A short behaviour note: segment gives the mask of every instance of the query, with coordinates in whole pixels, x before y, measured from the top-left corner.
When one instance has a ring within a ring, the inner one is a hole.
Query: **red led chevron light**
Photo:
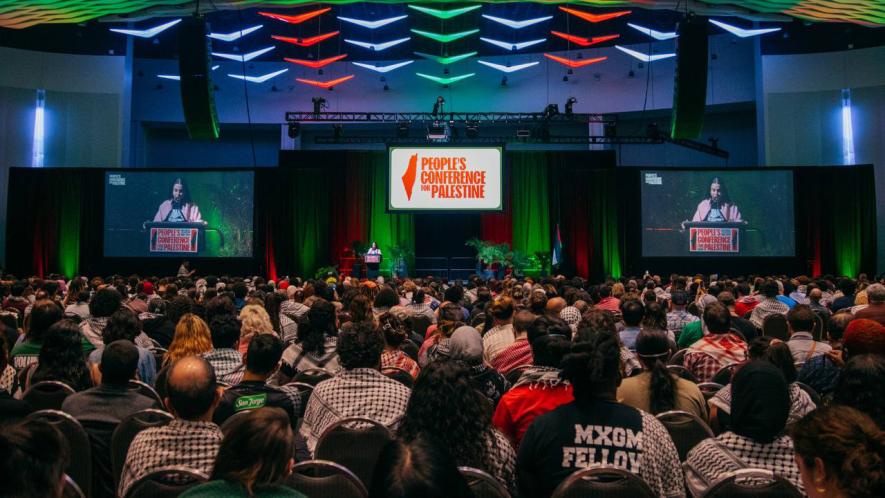
[[[327,7],[297,15],[285,15],[268,12],[259,12],[260,15],[292,24],[299,24],[330,11],[332,9]]]
[[[303,47],[308,47],[330,38],[337,36],[341,32],[337,31],[331,32],[308,38],[301,38],[287,37],[276,35],[272,35],[273,39]]]
[[[546,53],[542,54],[548,58],[555,61],[567,66],[571,68],[577,68],[589,65],[606,60],[608,58],[604,56],[590,59],[572,60]]]
[[[301,59],[287,58],[283,58],[284,61],[304,66],[306,67],[318,69],[323,67],[334,62],[341,60],[347,57],[347,53],[335,56],[324,59],[314,61]]]
[[[618,34],[599,36],[588,38],[576,36],[556,31],[551,31],[552,34],[583,47],[594,45],[618,38],[620,35]]]
[[[602,14],[595,14],[565,7],[560,6],[559,9],[589,22],[596,23],[606,21],[615,18],[630,14],[633,11],[619,11]]]
[[[320,88],[329,89],[339,84],[354,78],[354,75],[349,75],[337,79],[323,82],[324,81],[320,81],[298,78],[296,78],[296,81]]]

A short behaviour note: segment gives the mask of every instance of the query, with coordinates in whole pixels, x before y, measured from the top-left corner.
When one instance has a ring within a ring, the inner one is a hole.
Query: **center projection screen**
[[[723,171],[701,170],[643,170],[640,174],[642,237],[642,257],[795,257],[795,246],[793,172],[788,170],[737,170]]]
[[[501,147],[402,147],[392,146],[389,150],[388,211],[499,211],[503,209],[502,195],[503,187],[502,163],[503,153]]]
[[[217,257],[247,258],[253,256],[253,217],[254,173],[250,171],[144,171],[140,172],[120,171],[109,171],[105,173],[104,238],[104,256],[109,257],[176,257],[180,258]]]

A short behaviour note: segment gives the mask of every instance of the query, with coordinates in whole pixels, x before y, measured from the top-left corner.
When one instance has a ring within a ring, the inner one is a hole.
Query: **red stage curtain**
[[[334,199],[332,203],[331,224],[330,261],[337,263],[344,252],[351,248],[352,242],[357,241],[368,243],[368,225],[367,220],[369,216],[371,187],[369,173],[370,168],[365,164],[365,152],[347,152],[344,167],[337,171],[344,174],[337,183],[333,178]]]
[[[501,212],[487,213],[481,214],[480,227],[480,239],[490,241],[496,243],[503,243],[512,244],[512,221],[511,198],[511,171],[510,166],[505,164],[503,171],[503,192],[502,192],[504,208]]]

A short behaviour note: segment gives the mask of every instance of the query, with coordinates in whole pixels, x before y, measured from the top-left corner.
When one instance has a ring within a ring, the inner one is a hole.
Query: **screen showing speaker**
[[[104,240],[104,255],[108,257],[251,257],[253,253],[253,217],[254,173],[250,171],[203,171],[199,172],[155,171],[147,172],[109,171],[105,173]]]
[[[388,207],[389,211],[444,211],[448,210],[465,211],[499,211],[503,209],[502,194],[502,149],[498,147],[389,147]]]
[[[643,257],[702,257],[706,256],[755,257],[791,257],[795,255],[795,247],[793,173],[787,170],[740,170],[722,171],[700,170],[645,170],[640,172],[642,251]]]

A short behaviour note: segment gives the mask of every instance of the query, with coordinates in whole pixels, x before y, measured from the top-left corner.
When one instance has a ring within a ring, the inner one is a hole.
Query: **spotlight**
[[[447,141],[449,136],[448,132],[448,128],[445,124],[438,121],[434,121],[427,129],[427,139],[430,141]]]
[[[383,91],[389,91],[390,88],[389,88],[388,84],[385,83],[383,87]]]
[[[565,104],[565,115],[571,117],[573,114],[573,107],[576,102],[577,104],[577,99],[574,97],[569,97]]]
[[[479,137],[478,126],[479,126],[477,121],[467,121],[466,126],[466,134],[468,138],[475,139]]]
[[[445,100],[442,96],[438,96],[433,106],[432,115],[436,116],[437,115],[444,113],[444,108]]]
[[[549,119],[554,116],[560,113],[559,112],[558,104],[548,104],[543,112],[545,119]]]
[[[505,74],[502,78],[500,85],[503,86],[507,86],[508,80],[506,75]]]
[[[568,75],[564,75],[562,81],[564,82],[568,82],[569,80]]]
[[[288,136],[293,139],[298,137],[300,133],[300,123],[296,122],[290,122],[288,126]]]
[[[316,115],[320,114],[327,106],[327,102],[325,98],[321,97],[312,97],[313,109],[313,113]]]
[[[397,124],[396,133],[397,138],[408,138],[409,134],[410,127],[408,122],[401,122]]]

